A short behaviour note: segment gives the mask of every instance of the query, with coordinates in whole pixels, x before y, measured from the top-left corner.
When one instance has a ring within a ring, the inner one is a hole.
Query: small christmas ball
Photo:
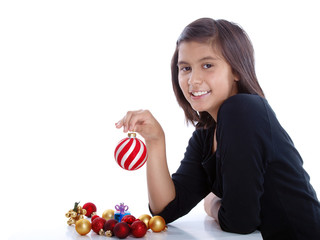
[[[114,236],[113,229],[114,231],[114,227],[118,222],[118,221],[114,219],[110,219],[106,221],[104,225],[103,229],[105,232],[110,231],[112,236],[113,234]]]
[[[166,226],[165,220],[160,216],[155,216],[150,219],[149,224],[150,229],[154,232],[160,232],[164,230]]]
[[[136,219],[133,215],[132,215],[126,215],[122,217],[121,222],[126,222],[130,227],[131,225]]]
[[[106,221],[104,218],[99,217],[95,219],[94,219],[91,225],[92,226],[92,230],[96,233],[100,235],[101,231],[100,232],[101,228],[103,230],[104,225]]]
[[[96,213],[97,209],[95,205],[96,204],[94,204],[90,202],[86,203],[85,203],[82,208],[86,210],[87,211],[85,215],[85,216],[89,217],[93,217],[91,216]]]
[[[130,233],[130,229],[129,225],[125,222],[121,222],[117,223],[114,227],[113,232],[116,237],[121,238],[119,239],[126,238]]]
[[[99,217],[98,215],[93,215],[91,218],[91,222],[95,221],[93,220]]]
[[[81,235],[85,235],[89,233],[91,230],[91,224],[89,220],[85,219],[81,219],[76,222],[75,227],[76,231]]]
[[[134,237],[139,238],[143,237],[146,233],[148,229],[144,222],[140,220],[136,220],[138,221],[134,221],[131,225],[131,233]]]
[[[151,218],[151,216],[147,214],[145,214],[141,215],[138,219],[139,219],[143,222],[144,222],[148,229],[151,228],[149,226],[149,222]]]
[[[103,218],[107,220],[115,218],[114,217],[114,210],[110,209],[108,209],[104,211],[102,215]]]
[[[114,154],[115,159],[121,168],[128,170],[136,170],[143,166],[145,163],[147,159],[147,152],[145,144],[140,140],[137,138],[135,133],[129,133],[127,138],[123,139],[120,141],[115,149]]]

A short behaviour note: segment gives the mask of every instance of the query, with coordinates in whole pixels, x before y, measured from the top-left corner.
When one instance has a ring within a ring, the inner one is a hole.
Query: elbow
[[[245,226],[241,225],[227,226],[220,223],[222,222],[219,222],[222,230],[228,232],[240,234],[249,234],[254,232],[257,228],[256,226],[251,225],[247,225]]]
[[[258,226],[259,226],[260,222],[259,218],[255,217],[242,217],[244,216],[238,217],[224,217],[219,211],[219,223],[222,230],[228,232],[240,234],[249,234],[257,230]]]

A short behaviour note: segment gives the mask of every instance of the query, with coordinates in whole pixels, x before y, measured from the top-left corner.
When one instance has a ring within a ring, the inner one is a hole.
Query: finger
[[[136,111],[128,111],[124,118],[123,119],[122,123],[123,125],[123,130],[125,133],[129,131],[129,127],[131,123],[132,116],[134,115]]]
[[[117,127],[118,129],[122,127],[123,125],[123,123],[121,119],[120,122],[119,120],[116,124],[115,122],[116,129]]]
[[[133,112],[131,116],[130,121],[128,121],[128,129],[129,131],[138,132],[139,126],[143,125],[145,121],[145,116],[144,111],[140,110],[138,111]]]

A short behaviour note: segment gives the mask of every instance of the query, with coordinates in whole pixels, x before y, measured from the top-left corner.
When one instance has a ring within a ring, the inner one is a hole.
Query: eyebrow
[[[198,62],[201,62],[207,60],[218,60],[218,58],[216,58],[209,56],[205,56],[207,57],[204,57],[198,60]],[[178,61],[177,65],[188,64],[188,62],[184,61]]]

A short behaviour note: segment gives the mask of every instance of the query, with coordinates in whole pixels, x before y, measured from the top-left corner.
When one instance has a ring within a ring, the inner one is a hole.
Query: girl
[[[131,131],[138,132],[145,140],[149,157],[147,163],[147,178],[149,198],[149,206],[152,214],[161,215],[169,223],[186,214],[200,201],[204,198],[205,211],[216,220],[224,231],[246,234],[260,229],[264,239],[309,239],[320,239],[320,205],[315,192],[310,184],[308,175],[303,168],[301,158],[289,136],[281,126],[266,99],[255,74],[253,47],[246,33],[237,25],[227,21],[202,18],[191,23],[184,29],[177,42],[171,65],[173,89],[179,104],[183,109],[187,120],[193,124],[196,128],[190,140],[180,167],[171,177],[167,165],[165,145],[165,135],[160,125],[149,111],[130,111],[116,125],[117,129],[123,127],[124,132]]]

